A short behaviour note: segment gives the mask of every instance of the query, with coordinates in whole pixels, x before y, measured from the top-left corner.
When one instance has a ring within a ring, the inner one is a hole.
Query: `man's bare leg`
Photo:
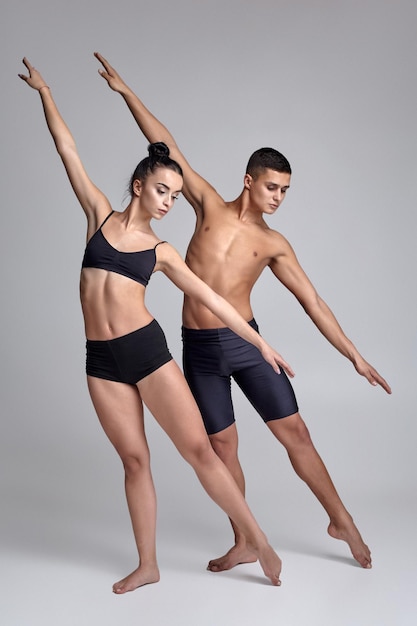
[[[243,495],[245,495],[245,478],[238,457],[238,436],[236,426],[237,425],[233,424],[224,430],[209,437],[213,448],[228,468]],[[237,526],[229,519],[233,530],[235,541],[231,549],[223,556],[209,562],[207,569],[211,571],[223,571],[231,569],[239,564],[255,562],[256,559],[252,551],[249,550],[246,544],[246,539]]]
[[[343,540],[349,545],[352,555],[363,568],[371,568],[371,553],[361,536],[350,515],[344,506],[336,490],[324,464],[314,446],[306,426],[298,413],[283,419],[270,421],[267,425],[276,438],[283,444],[286,449],[293,467],[297,474],[310,488],[329,515],[330,521],[328,528],[328,534],[334,538]],[[235,425],[221,433],[211,436],[212,445],[232,473],[239,486],[244,494],[244,478],[237,454],[237,436]],[[245,541],[238,529],[233,528],[235,535],[235,545],[223,556],[209,562],[208,568],[212,571],[221,571],[231,568],[240,563],[249,562],[245,557],[246,552]]]
[[[329,535],[337,539],[343,540],[348,543],[353,556],[363,568],[371,569],[371,554],[369,548],[364,542],[351,516],[343,504],[339,496],[324,464],[314,446],[307,428],[299,413],[280,420],[274,420],[267,423],[271,431],[286,449],[293,467],[297,474],[309,487],[329,515],[330,521],[328,528]]]

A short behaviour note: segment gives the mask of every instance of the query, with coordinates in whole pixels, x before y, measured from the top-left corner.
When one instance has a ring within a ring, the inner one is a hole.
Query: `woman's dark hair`
[[[265,147],[257,150],[251,155],[245,172],[249,174],[255,179],[266,169],[271,169],[283,173],[291,174],[291,170],[290,163],[283,154],[272,148]]]
[[[148,175],[152,173],[159,168],[165,168],[173,170],[183,177],[182,169],[177,162],[170,158],[168,146],[162,142],[157,142],[149,145],[148,150],[149,156],[141,160],[132,174],[129,185],[129,191],[130,195],[133,195],[133,184],[135,180],[145,181]]]

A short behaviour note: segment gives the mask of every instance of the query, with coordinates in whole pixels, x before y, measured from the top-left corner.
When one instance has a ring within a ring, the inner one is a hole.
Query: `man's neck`
[[[247,223],[261,224],[264,223],[263,214],[251,206],[249,194],[246,189],[243,189],[239,196],[234,200],[226,203],[231,209],[235,211],[240,221]]]

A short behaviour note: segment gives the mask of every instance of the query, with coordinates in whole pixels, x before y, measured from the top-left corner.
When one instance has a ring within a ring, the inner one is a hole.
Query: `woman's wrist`
[[[255,331],[253,332],[255,332],[257,336],[256,339],[256,343],[254,343],[255,347],[261,352],[265,349],[266,349],[270,348],[269,344]]]
[[[39,93],[40,93],[42,89],[49,89],[50,91],[50,87],[49,86],[45,84],[38,88]]]

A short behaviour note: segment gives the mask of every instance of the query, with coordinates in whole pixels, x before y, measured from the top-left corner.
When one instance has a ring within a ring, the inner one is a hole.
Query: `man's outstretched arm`
[[[313,322],[326,339],[342,354],[351,361],[357,372],[368,380],[373,386],[380,385],[387,393],[391,395],[391,388],[385,379],[364,359],[350,339],[346,336],[335,316],[329,307],[319,295],[299,263],[293,250],[288,242],[282,237],[281,246],[283,251],[273,259],[269,266],[274,274],[295,296]]]
[[[171,158],[178,162],[184,172],[184,186],[183,191],[184,195],[197,212],[204,209],[204,201],[206,194],[216,193],[209,183],[193,170],[179,148],[174,138],[167,128],[155,117],[132,90],[128,86],[116,71],[100,53],[95,51],[94,55],[102,65],[104,69],[99,69],[99,73],[107,82],[110,88],[122,96],[142,132],[150,143],[163,142],[168,146]]]

